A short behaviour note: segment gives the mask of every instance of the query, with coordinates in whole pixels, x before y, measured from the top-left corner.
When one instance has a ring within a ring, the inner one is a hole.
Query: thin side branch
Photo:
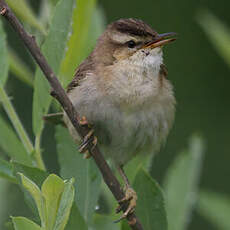
[[[64,89],[62,87],[58,79],[48,64],[46,60],[36,42],[35,37],[30,35],[26,32],[21,24],[4,0],[0,0],[0,14],[6,18],[14,29],[18,34],[43,72],[45,76],[49,82],[54,96],[59,102],[63,108],[77,131],[82,138],[89,132],[88,128],[80,126],[77,119],[78,115],[77,111],[74,108]],[[95,161],[102,174],[104,180],[107,185],[113,194],[117,201],[122,200],[125,195],[122,189],[120,184],[116,178],[113,174],[110,168],[102,155],[97,147],[94,148],[90,151],[92,146],[89,146],[89,150]],[[134,230],[143,230],[142,226],[136,215],[133,213],[129,215],[128,214],[127,218],[129,226]],[[123,207],[124,212],[126,207]]]

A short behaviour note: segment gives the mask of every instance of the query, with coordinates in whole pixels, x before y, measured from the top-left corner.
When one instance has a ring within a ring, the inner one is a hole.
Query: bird
[[[154,154],[158,152],[162,144],[164,143],[173,124],[176,104],[173,87],[167,76],[168,72],[166,67],[163,62],[163,56],[162,47],[167,44],[175,40],[176,33],[172,32],[168,33],[159,34],[150,26],[142,20],[133,18],[120,19],[108,25],[104,32],[98,39],[95,47],[91,53],[77,68],[72,82],[68,85],[67,90],[68,95],[72,103],[79,115],[79,122],[83,125],[89,125],[92,130],[81,145],[81,150],[85,149],[86,145],[92,134],[94,135],[94,144],[97,144],[105,157],[110,159],[119,171],[125,183],[125,197],[120,203],[129,200],[129,206],[121,218],[123,218],[134,211],[136,204],[137,196],[131,186],[123,168],[125,164],[135,156],[139,154]],[[70,132],[74,140],[79,144],[81,140],[66,114],[64,114],[64,121]],[[86,152],[86,157],[91,156]],[[120,211],[120,207],[116,210]]]

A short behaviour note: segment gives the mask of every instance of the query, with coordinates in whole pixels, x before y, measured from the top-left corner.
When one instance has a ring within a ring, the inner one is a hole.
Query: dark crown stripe
[[[133,19],[120,19],[112,24],[111,26],[116,30],[122,33],[127,33],[131,35],[140,36],[155,36],[157,33],[148,25],[141,20]]]

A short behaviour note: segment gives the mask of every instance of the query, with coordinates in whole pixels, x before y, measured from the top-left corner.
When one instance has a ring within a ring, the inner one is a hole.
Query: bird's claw
[[[98,137],[94,136],[94,130],[92,129],[92,125],[90,125],[90,124],[85,116],[81,116],[83,117],[77,117],[77,119],[80,125],[84,127],[85,126],[86,126],[91,129],[90,130],[86,136],[84,138],[81,144],[78,149],[80,153],[84,153],[84,158],[88,159],[89,157],[90,159],[91,155],[88,150],[90,145],[91,147],[92,145],[91,150],[97,145],[97,138]]]
[[[89,124],[85,116],[80,117],[82,118],[78,118],[78,121],[81,126],[89,125]]]
[[[137,195],[135,191],[130,187],[128,187],[127,189],[126,187],[125,193],[125,197],[119,201],[119,205],[116,210],[116,213],[119,213],[123,208],[123,206],[127,203],[125,202],[129,202],[129,204],[127,208],[120,218],[116,221],[115,221],[116,223],[127,217],[127,216],[135,211],[136,204],[137,200]]]
[[[94,136],[94,131],[92,128],[89,132],[84,138],[79,148],[79,152],[86,154],[83,156],[87,159],[91,157],[91,155],[88,150],[89,146],[92,145],[91,150],[97,145],[97,138],[98,137]]]
[[[88,121],[86,117],[84,116],[80,117],[77,117],[77,119],[80,125],[83,126],[87,126],[89,128],[93,127],[92,126]]]

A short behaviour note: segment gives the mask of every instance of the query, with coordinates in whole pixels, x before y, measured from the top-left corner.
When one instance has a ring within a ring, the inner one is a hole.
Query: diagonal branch
[[[0,0],[0,14],[6,18],[14,29],[18,34],[23,42],[30,52],[43,72],[46,78],[49,82],[53,90],[52,96],[56,98],[62,106],[72,123],[75,128],[79,134],[82,138],[89,132],[88,128],[80,126],[77,119],[78,115],[77,111],[74,108],[64,89],[62,87],[59,81],[50,67],[47,62],[36,42],[35,37],[28,34],[24,29],[22,25],[5,2],[4,0]],[[113,194],[117,201],[121,200],[125,196],[120,184],[116,178],[113,174],[110,168],[102,155],[97,147],[93,148],[90,150],[92,146],[89,146],[89,150],[102,174],[104,180],[107,185]],[[134,230],[144,230],[140,222],[134,213],[133,213],[129,215],[128,214],[127,218],[129,226]],[[122,208],[124,212],[127,206]]]

